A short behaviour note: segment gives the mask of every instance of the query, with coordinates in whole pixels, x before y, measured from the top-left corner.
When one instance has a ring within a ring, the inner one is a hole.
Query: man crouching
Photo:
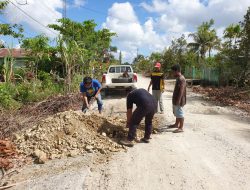
[[[101,94],[100,93],[102,88],[100,82],[97,80],[93,79],[93,81],[91,77],[85,77],[83,80],[80,85],[80,91],[82,95],[83,101],[82,111],[85,112],[90,108],[90,104],[91,104],[93,100],[96,100],[97,102],[99,113],[103,112],[102,111],[103,102],[102,104]]]

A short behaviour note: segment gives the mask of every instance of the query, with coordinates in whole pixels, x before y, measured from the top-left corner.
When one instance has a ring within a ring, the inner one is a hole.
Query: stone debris
[[[59,159],[65,157],[73,157],[78,155],[82,155],[86,153],[97,153],[106,154],[123,150],[127,148],[117,143],[121,138],[125,138],[128,132],[128,128],[126,128],[126,120],[118,118],[110,118],[98,115],[86,115],[78,111],[67,111],[65,112],[59,113],[49,117],[38,124],[30,128],[24,129],[14,134],[14,141],[17,147],[17,151],[27,156],[33,156],[36,163],[43,163],[49,159]],[[142,137],[144,133],[143,125],[137,131],[137,136]]]

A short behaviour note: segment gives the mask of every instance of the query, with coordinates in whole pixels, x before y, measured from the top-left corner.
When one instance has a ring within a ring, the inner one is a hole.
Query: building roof
[[[23,48],[16,48],[12,49],[4,48],[0,48],[0,58],[2,58],[10,55],[15,58],[21,58],[26,57],[26,53],[27,53],[25,49]]]

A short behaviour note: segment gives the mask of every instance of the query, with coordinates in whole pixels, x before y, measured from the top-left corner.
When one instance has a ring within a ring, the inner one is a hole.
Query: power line
[[[25,3],[20,3],[16,0],[15,0],[17,4],[22,5],[27,5],[27,3],[28,5],[27,0],[26,1]]]
[[[9,0],[7,0],[8,2],[12,4],[27,16],[31,19],[36,22],[40,25],[47,29],[49,31],[57,35],[57,33],[56,33],[52,30],[46,26],[35,19],[27,13],[22,9],[17,6],[12,2]]]

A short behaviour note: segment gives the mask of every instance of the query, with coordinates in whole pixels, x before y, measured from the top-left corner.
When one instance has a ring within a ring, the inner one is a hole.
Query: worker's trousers
[[[101,94],[98,94],[97,97],[96,102],[97,100],[98,110],[101,111],[102,111],[103,102],[102,101]],[[82,111],[84,111],[87,107],[84,101],[82,108]],[[89,97],[88,95],[87,100],[88,98],[88,103],[90,103],[91,99],[95,97]]]
[[[138,107],[136,108],[132,115],[131,121],[129,126],[128,139],[130,141],[135,139],[136,135],[136,130],[140,123],[144,116],[145,118],[145,131],[144,138],[145,138],[149,139],[152,132],[152,121],[156,110],[154,106],[153,108],[152,106],[148,108]]]
[[[162,97],[162,91],[160,90],[152,90],[152,95],[155,99],[157,102],[157,111],[158,109],[158,103],[160,107],[160,111],[163,112],[164,110],[163,102]]]

